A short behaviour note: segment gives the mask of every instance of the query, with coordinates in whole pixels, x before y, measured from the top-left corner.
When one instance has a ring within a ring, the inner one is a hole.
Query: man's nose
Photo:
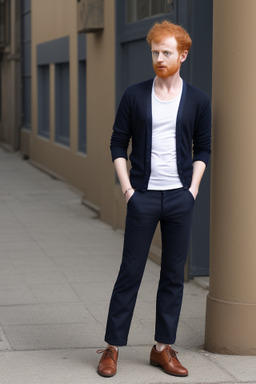
[[[163,61],[163,53],[161,52],[159,52],[157,59],[158,63],[159,62]]]

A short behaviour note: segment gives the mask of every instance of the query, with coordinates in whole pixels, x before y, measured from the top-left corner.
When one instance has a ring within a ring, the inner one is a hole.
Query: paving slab
[[[30,305],[8,306],[1,306],[0,317],[0,322],[2,326],[24,325],[57,324],[93,323],[96,319],[88,310],[83,303],[55,303],[51,304],[36,304]]]
[[[0,306],[5,305],[17,305],[28,304],[32,304],[37,302],[36,298],[32,293],[30,289],[22,284],[18,284],[20,285],[12,286],[1,286],[0,289]]]
[[[12,349],[3,330],[0,326],[0,351],[7,351]]]
[[[69,284],[43,284],[41,285],[30,285],[30,289],[32,293],[39,303],[69,303],[78,302],[80,301],[78,296],[74,290]]]
[[[231,371],[234,378],[238,381],[246,381],[244,380],[252,381],[256,381],[256,360],[254,356],[235,356],[207,354],[207,357],[213,362],[227,371]]]
[[[101,344],[104,327],[95,321],[90,323],[77,323],[73,322],[72,324],[48,324],[7,326],[3,327],[4,332],[13,350],[43,350],[60,349],[87,348],[96,347]]]
[[[82,349],[80,350],[62,350],[44,351],[12,352],[0,353],[1,384],[23,384],[24,382],[28,384],[83,384],[101,384],[107,381],[96,373],[95,368],[99,357],[96,353],[96,349]],[[205,376],[208,377],[207,383],[234,383],[233,378],[227,373],[200,354],[196,357],[188,351],[182,351],[184,364],[190,365],[191,374],[186,378],[177,378],[168,376],[159,369],[149,365],[149,359],[150,347],[130,347],[120,351],[120,361],[117,375],[109,380],[114,384],[136,384],[199,383],[205,383]]]

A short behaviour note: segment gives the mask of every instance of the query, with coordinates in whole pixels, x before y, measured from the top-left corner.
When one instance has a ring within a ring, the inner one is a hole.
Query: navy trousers
[[[162,254],[160,278],[158,287],[156,307],[155,340],[162,343],[171,344],[175,342],[178,323],[182,302],[184,279],[184,267],[188,250],[194,199],[189,190],[180,188],[166,191],[157,191],[135,192],[128,202],[122,261],[119,273],[113,291],[110,303],[106,330],[105,341],[111,345],[122,346],[127,344],[128,335],[139,288],[143,275],[152,239],[158,222],[160,222],[162,241]]]

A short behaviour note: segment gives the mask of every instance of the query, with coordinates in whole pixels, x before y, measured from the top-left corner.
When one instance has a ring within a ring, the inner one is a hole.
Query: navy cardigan
[[[113,161],[117,158],[121,157],[127,159],[127,152],[130,139],[132,140],[132,148],[130,156],[131,165],[130,178],[131,183],[134,189],[146,192],[151,170],[152,123],[152,115],[151,98],[153,79],[151,79],[131,86],[127,88],[121,100],[117,113],[113,128],[110,147]],[[178,173],[181,181],[185,189],[189,188],[191,183],[193,167],[192,163],[197,160],[201,160],[207,165],[209,160],[209,156],[211,151],[211,111],[209,99],[203,92],[183,81],[183,89],[177,117],[176,128],[176,140],[177,162]]]

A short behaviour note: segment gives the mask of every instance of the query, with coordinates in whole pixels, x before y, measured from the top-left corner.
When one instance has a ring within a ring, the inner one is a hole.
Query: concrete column
[[[206,349],[213,352],[246,355],[256,355],[256,170],[256,52],[255,48],[256,28],[255,18],[256,10],[256,0],[214,0],[213,21],[213,142],[212,169],[211,204],[211,242],[210,265],[210,290],[207,301],[206,326]]]

